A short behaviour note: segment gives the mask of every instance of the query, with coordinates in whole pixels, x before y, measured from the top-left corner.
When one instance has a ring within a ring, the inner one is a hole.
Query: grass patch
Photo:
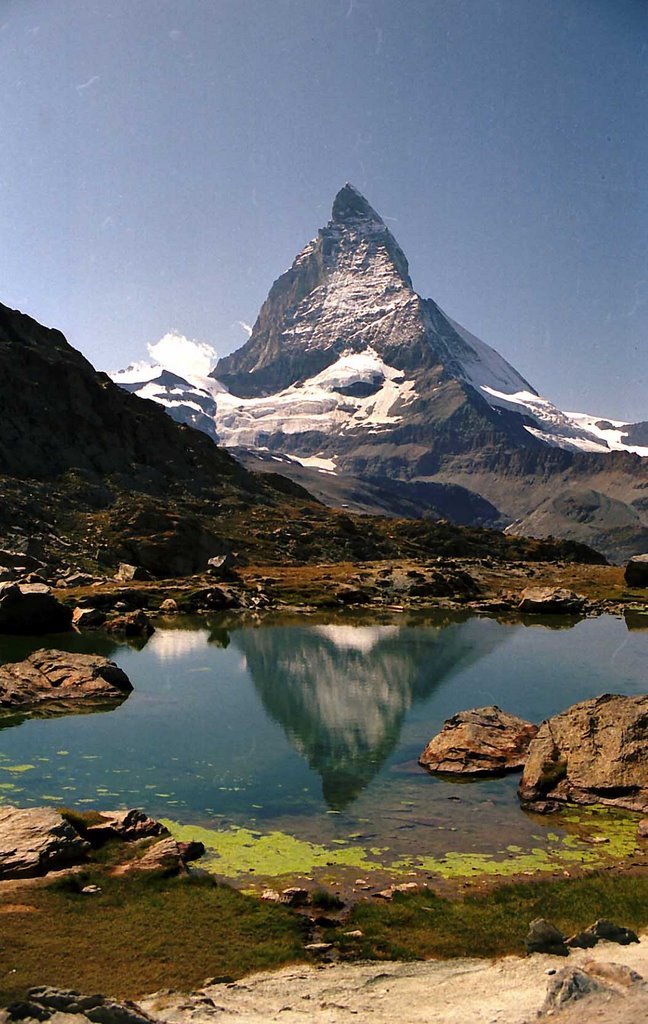
[[[316,889],[311,894],[310,900],[313,907],[324,910],[339,910],[344,906],[344,902],[336,895],[324,889]]]
[[[288,908],[246,896],[203,875],[171,879],[148,873],[131,877],[109,877],[99,868],[89,865],[88,869],[45,886],[29,887],[21,896],[20,909],[2,914],[2,940],[0,944],[0,1005],[23,996],[29,987],[43,984],[133,998],[163,987],[190,991],[212,976],[239,978],[249,972],[276,968],[303,959],[307,922]],[[648,871],[632,874],[596,873],[584,878],[501,886],[489,893],[448,901],[427,890],[415,895],[397,894],[390,904],[361,901],[353,910],[344,931],[361,929],[363,938],[350,937],[331,927],[322,937],[335,944],[344,959],[416,959],[463,956],[491,957],[521,952],[530,920],[541,915],[549,919],[568,935],[604,917],[639,931],[648,928]],[[83,896],[80,888],[93,882],[102,887],[101,895]],[[0,907],[17,902],[13,891],[0,900]]]
[[[531,919],[542,916],[550,920],[567,935],[590,925],[598,918],[606,917],[624,926],[639,930],[648,927],[648,874],[618,876],[606,873],[597,873],[585,878],[501,886],[487,895],[468,896],[460,900],[444,900],[428,890],[414,896],[396,894],[391,904],[359,903],[352,913],[345,930],[360,929],[364,935],[362,939],[346,937],[332,930],[326,937],[327,941],[338,941],[343,956],[347,958],[380,959],[416,959],[464,956],[489,957],[524,952],[523,942]]]
[[[71,825],[83,838],[87,837],[88,830],[91,826],[100,824],[108,820],[106,816],[95,810],[91,810],[85,812],[70,808],[64,807],[59,810],[61,817]]]
[[[51,885],[27,889],[20,901],[34,908],[28,912],[14,912],[2,914],[2,941],[0,945],[0,1005],[23,996],[29,987],[44,984],[90,992],[99,991],[120,997],[134,997],[165,987],[189,990],[198,986],[209,976],[228,975],[236,978],[255,970],[271,969],[304,958],[304,922],[286,908],[255,900],[203,877],[168,879],[149,874],[139,877],[110,878],[91,868],[79,878],[63,879]],[[84,885],[94,882],[102,887],[101,895],[80,895],[80,881]],[[5,901],[16,902],[13,894]]]

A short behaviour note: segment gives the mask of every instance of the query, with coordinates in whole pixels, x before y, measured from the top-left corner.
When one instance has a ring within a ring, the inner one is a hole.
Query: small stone
[[[329,951],[333,948],[333,944],[324,942],[316,942],[305,945],[304,949],[309,952],[313,953],[317,955],[323,954]]]
[[[150,578],[148,573],[140,567],[127,563],[120,563],[114,579],[121,582],[129,582],[135,580],[144,580]]]
[[[279,901],[290,906],[304,906],[308,901],[308,890],[300,887],[290,887],[283,890]]]
[[[355,930],[346,931],[341,934],[349,938],[360,938],[364,937],[363,931],[359,929],[353,929]]]
[[[566,945],[570,948],[591,948],[596,945],[599,940],[595,934],[587,931],[581,931],[566,939]]]
[[[169,836],[153,844],[140,859],[131,861],[128,866],[130,870],[138,870],[147,871],[152,870],[161,871],[167,874],[175,874],[186,870],[177,841]]]
[[[545,919],[539,918],[531,922],[529,931],[525,939],[525,948],[528,955],[535,952],[563,956],[568,956],[569,952],[565,944],[565,937],[556,927]]]
[[[178,842],[178,847],[182,860],[186,863],[192,862],[202,857],[205,852],[205,846],[201,841],[193,840],[185,842]]]
[[[85,895],[93,895],[100,894],[102,891],[101,887],[95,884],[90,884],[85,886],[81,889],[81,893]]]
[[[280,894],[276,890],[270,889],[265,889],[261,895],[261,899],[268,901],[277,903],[281,902],[281,898]]]
[[[91,627],[99,627],[106,621],[106,615],[102,610],[91,607],[75,607],[72,620],[74,626],[79,629]]]
[[[617,943],[621,945],[627,945],[633,943],[638,943],[639,939],[635,932],[630,929],[617,925],[606,919],[599,919],[586,931],[599,939],[601,939]]]
[[[637,832],[638,838],[648,839],[648,818],[643,818],[639,823]]]
[[[178,612],[178,606],[176,601],[172,598],[167,598],[161,602],[159,607],[159,611],[164,614],[173,614]]]
[[[394,892],[394,888],[391,887],[384,890],[373,893],[374,898],[378,898],[390,901],[393,899]]]

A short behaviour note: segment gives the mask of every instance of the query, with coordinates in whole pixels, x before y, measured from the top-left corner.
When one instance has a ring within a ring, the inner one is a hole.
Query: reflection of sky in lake
[[[416,767],[415,758],[448,716],[461,709],[492,704],[537,721],[593,694],[645,692],[648,632],[628,632],[623,622],[612,617],[585,620],[568,630],[447,616],[418,625],[399,624],[408,620],[362,626],[355,620],[325,624],[279,624],[226,630],[222,627],[160,628],[140,652],[95,635],[40,640],[32,646],[58,645],[110,654],[129,674],[136,690],[123,705],[108,713],[29,720],[0,732],[0,797],[23,804],[50,802],[83,807],[142,806],[155,815],[211,824],[256,822],[264,827],[289,822],[293,830],[316,835],[327,808],[342,809],[347,830],[357,816],[379,820],[410,799],[428,816],[452,814],[465,821],[485,803],[522,818],[514,802],[515,779],[459,787],[433,779]],[[0,640],[0,657],[7,661],[25,655],[28,641]],[[459,792],[462,800],[447,804],[448,796]]]

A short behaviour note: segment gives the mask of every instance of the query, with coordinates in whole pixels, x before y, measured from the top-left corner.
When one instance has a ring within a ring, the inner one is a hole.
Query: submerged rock
[[[20,585],[10,582],[0,584],[0,633],[34,635],[67,631],[71,628],[73,610],[59,602],[47,585],[37,583]]]
[[[648,695],[624,696],[606,694],[577,704],[542,724],[531,743],[518,792],[523,803],[550,800],[583,804],[602,803],[642,812],[648,811]]]
[[[21,808],[5,805],[0,807],[0,879],[36,877],[57,869],[82,862],[90,846],[58,812],[50,808]]]
[[[48,702],[66,702],[81,703],[85,700],[122,700],[133,688],[126,674],[113,662],[102,656],[41,649],[30,655],[23,661],[0,666],[0,709],[11,709],[36,706]]]
[[[522,769],[529,745],[539,729],[534,724],[502,711],[496,705],[459,712],[446,721],[440,733],[431,740],[419,758],[419,763],[430,771],[454,774],[481,774]]]

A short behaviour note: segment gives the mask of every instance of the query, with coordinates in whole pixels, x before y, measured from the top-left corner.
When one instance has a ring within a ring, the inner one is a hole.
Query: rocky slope
[[[288,456],[294,465],[339,478],[336,487],[324,486],[323,500],[339,505],[357,488],[356,480],[411,502],[417,513],[443,514],[458,522],[508,524],[514,532],[564,536],[588,542],[619,559],[648,544],[646,424],[626,424],[563,412],[542,396],[496,352],[458,324],[431,299],[423,299],[413,290],[406,258],[385,223],[354,187],[347,184],[334,199],[332,218],[273,285],[245,346],[220,360],[210,378],[141,379],[141,371],[115,375],[126,388],[161,402],[176,419],[190,419],[228,446],[268,451],[271,456]]]

